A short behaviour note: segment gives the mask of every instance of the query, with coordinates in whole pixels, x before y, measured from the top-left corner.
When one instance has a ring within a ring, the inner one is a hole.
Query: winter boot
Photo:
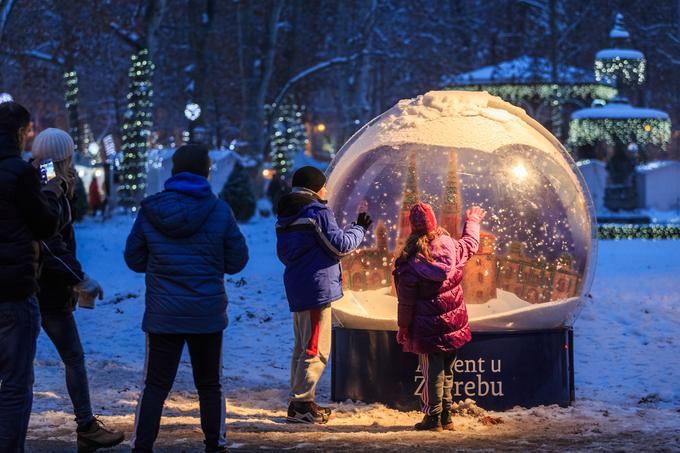
[[[325,414],[329,421],[332,417],[333,419],[332,410],[328,407],[324,407],[319,405],[314,402],[311,403],[317,411]]]
[[[78,453],[82,453],[93,452],[102,448],[109,448],[119,444],[124,440],[124,435],[122,432],[112,431],[105,428],[103,423],[99,419],[95,418],[90,424],[82,428],[78,428],[77,433],[77,441]]]
[[[454,430],[454,425],[450,407],[444,406],[441,415],[441,423],[443,430],[452,431]]]
[[[435,431],[439,432],[443,431],[441,421],[441,414],[436,414],[434,415],[424,415],[423,420],[415,425],[415,430],[420,431]]]
[[[291,402],[288,409],[287,421],[295,423],[324,424],[328,422],[328,416],[322,408],[317,409],[318,406],[312,402]]]

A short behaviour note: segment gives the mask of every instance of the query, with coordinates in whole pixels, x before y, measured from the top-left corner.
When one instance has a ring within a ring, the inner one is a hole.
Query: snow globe
[[[333,305],[334,322],[333,391],[336,399],[357,399],[410,408],[416,401],[418,370],[414,379],[415,359],[401,352],[395,341],[397,302],[392,280],[393,263],[409,234],[408,214],[412,205],[422,200],[433,205],[440,225],[455,238],[461,235],[465,209],[478,204],[488,212],[483,224],[479,252],[465,264],[462,284],[474,340],[460,351],[456,380],[457,397],[475,399],[490,408],[540,404],[568,404],[573,398],[572,324],[590,290],[596,250],[595,216],[590,195],[573,160],[555,137],[521,109],[485,92],[436,91],[399,103],[361,128],[341,149],[328,170],[329,201],[341,226],[355,221],[358,210],[367,210],[375,223],[360,248],[342,260],[344,297]]]

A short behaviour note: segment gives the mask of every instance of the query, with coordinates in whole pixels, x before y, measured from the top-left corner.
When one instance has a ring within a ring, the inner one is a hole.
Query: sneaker
[[[423,420],[415,425],[415,430],[420,431],[435,431],[439,432],[443,431],[440,414],[433,415],[424,415]]]
[[[108,430],[104,427],[104,423],[100,420],[96,418],[87,426],[77,430],[77,443],[78,453],[82,453],[93,452],[102,448],[109,448],[118,445],[124,440],[124,434],[121,432]]]
[[[316,411],[324,413],[329,420],[333,417],[332,409],[328,407],[324,407],[319,405],[314,402],[310,403],[312,404]]]
[[[317,409],[318,406],[312,402],[291,402],[288,409],[287,421],[295,423],[324,424],[328,422],[328,416],[323,409]]]
[[[454,425],[452,417],[451,410],[450,409],[445,407],[442,412],[441,415],[441,423],[443,430],[452,431],[454,431]]]

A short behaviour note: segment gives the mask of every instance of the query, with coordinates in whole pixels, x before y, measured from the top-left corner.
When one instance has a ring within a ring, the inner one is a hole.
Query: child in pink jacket
[[[471,340],[471,334],[461,285],[464,264],[476,253],[479,245],[480,224],[486,213],[477,205],[468,210],[462,237],[458,240],[451,238],[446,230],[438,228],[436,218],[431,206],[422,202],[415,205],[410,212],[411,234],[400,256],[396,261],[394,273],[398,300],[398,330],[397,339],[405,351],[418,354],[421,369],[425,379],[422,394],[422,410],[425,414],[423,420],[415,425],[415,430],[454,430],[450,411],[452,403],[453,367],[457,350]]]

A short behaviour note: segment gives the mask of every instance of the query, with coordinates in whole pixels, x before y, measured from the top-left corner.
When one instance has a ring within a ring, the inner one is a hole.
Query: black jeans
[[[36,343],[40,327],[40,316],[37,299],[34,295],[25,300],[12,302],[0,302],[0,452],[7,453],[23,452],[32,406],[33,396],[34,370],[33,363],[36,351]]]
[[[41,320],[42,328],[55,346],[65,366],[66,385],[74,410],[78,427],[85,427],[94,419],[91,405],[88,379],[85,365],[84,354],[76,324],[72,313],[48,313],[42,315]]]
[[[147,350],[145,368],[145,386],[140,396],[133,435],[130,444],[134,452],[150,452],[158,435],[163,405],[174,382],[185,342],[188,346],[192,366],[193,376],[199,397],[201,425],[205,438],[206,451],[216,451],[226,446],[225,431],[225,401],[221,388],[221,357],[223,332],[207,334],[147,334]]]

